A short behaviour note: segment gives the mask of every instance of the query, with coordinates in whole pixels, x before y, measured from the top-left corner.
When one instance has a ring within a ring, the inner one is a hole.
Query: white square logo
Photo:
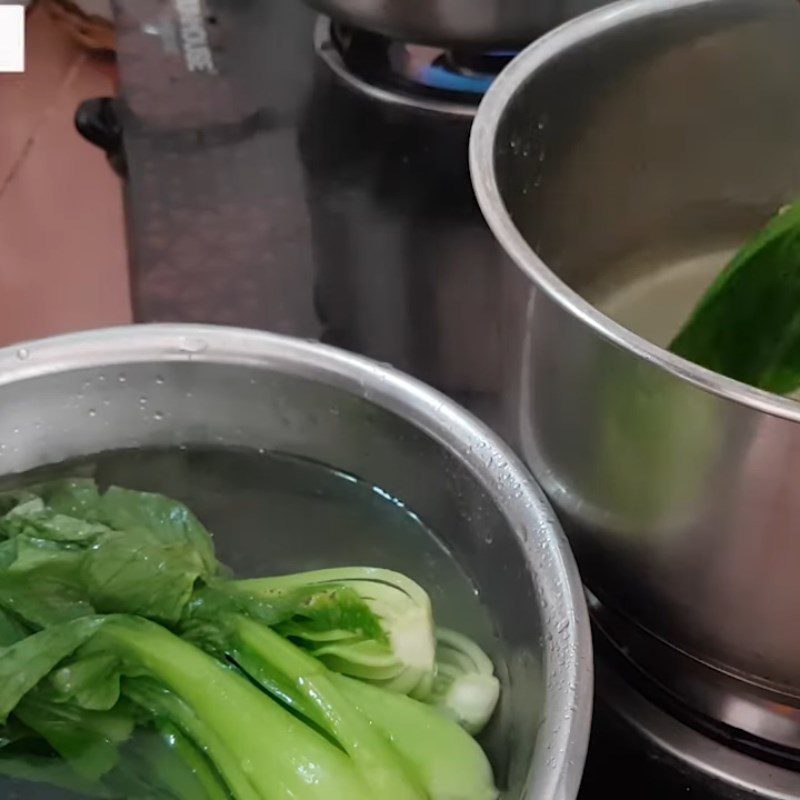
[[[4,3],[0,0],[0,72],[23,72],[25,57],[24,36],[25,12],[23,5],[10,5]]]

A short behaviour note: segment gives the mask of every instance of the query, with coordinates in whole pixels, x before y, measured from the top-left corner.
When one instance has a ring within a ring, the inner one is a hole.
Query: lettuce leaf
[[[59,664],[93,636],[104,623],[107,618],[90,616],[37,632],[0,650],[0,721],[4,721],[17,705],[19,701]]]
[[[0,518],[0,608],[10,611],[37,629],[95,613],[132,613],[167,623],[177,623],[198,582],[210,580],[219,571],[210,534],[183,504],[162,496],[112,487],[102,494],[91,479],[54,481],[0,495],[0,508],[6,512]]]

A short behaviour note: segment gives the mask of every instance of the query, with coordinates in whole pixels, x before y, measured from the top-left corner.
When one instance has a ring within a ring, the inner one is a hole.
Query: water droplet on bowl
[[[204,339],[189,337],[182,337],[178,345],[178,349],[182,352],[193,354],[203,353],[208,347],[208,343]]]
[[[21,360],[25,360],[30,356],[29,352],[27,348],[21,347],[16,351],[16,355],[17,359]]]

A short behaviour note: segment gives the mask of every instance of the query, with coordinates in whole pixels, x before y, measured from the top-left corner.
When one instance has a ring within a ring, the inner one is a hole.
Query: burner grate
[[[404,104],[429,108],[438,103],[443,111],[450,104],[458,104],[474,110],[495,78],[517,52],[509,50],[477,51],[449,51],[443,48],[391,40],[385,37],[324,19],[321,23],[325,28],[329,63],[335,53],[337,70],[351,85],[390,97],[401,98]]]

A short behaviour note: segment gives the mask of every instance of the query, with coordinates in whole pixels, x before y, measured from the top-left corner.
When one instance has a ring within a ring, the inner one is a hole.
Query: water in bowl
[[[156,491],[177,498],[191,507],[213,534],[219,557],[242,577],[351,565],[379,566],[405,572],[429,591],[438,623],[469,633],[491,651],[494,637],[492,623],[474,585],[443,542],[401,500],[367,482],[318,463],[281,454],[218,448],[192,448],[185,450],[146,449],[111,453],[61,464],[13,479],[14,484],[45,477],[92,476],[102,485],[114,484],[145,491]],[[70,800],[84,796],[40,784],[0,778],[0,798],[7,800]]]

